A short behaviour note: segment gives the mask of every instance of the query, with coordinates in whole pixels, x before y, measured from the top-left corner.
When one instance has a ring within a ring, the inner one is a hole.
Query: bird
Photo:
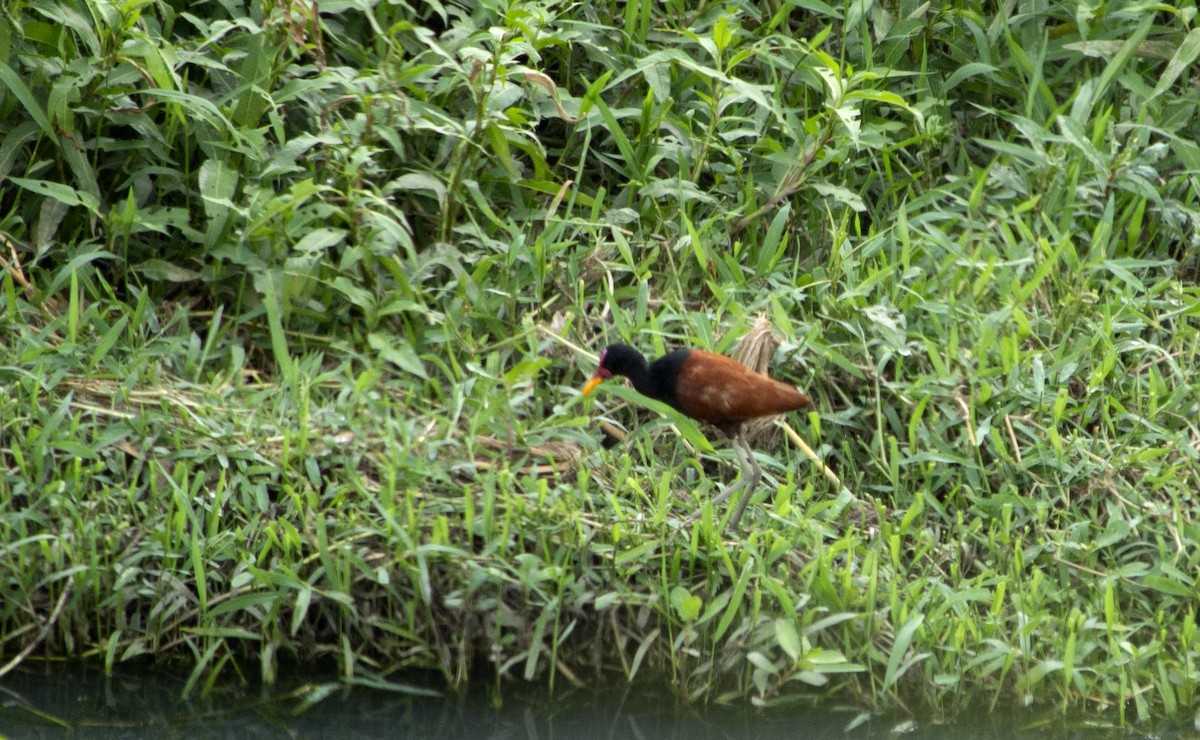
[[[812,404],[812,398],[791,386],[754,371],[732,358],[699,349],[677,349],[650,363],[642,353],[629,345],[618,343],[609,345],[600,352],[598,368],[583,387],[582,395],[587,396],[602,382],[614,376],[626,376],[641,395],[664,402],[692,419],[713,425],[731,440],[742,467],[741,479],[713,500],[713,506],[721,504],[736,492],[746,489],[728,525],[730,531],[735,532],[753,491],[763,474],[742,432],[744,423],[752,419],[802,409]]]

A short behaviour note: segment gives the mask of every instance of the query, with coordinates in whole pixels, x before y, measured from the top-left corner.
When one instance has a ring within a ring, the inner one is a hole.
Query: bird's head
[[[622,375],[630,378],[636,369],[646,365],[646,360],[638,351],[628,345],[620,344],[613,344],[606,347],[600,352],[598,368],[583,388],[582,392],[585,396],[592,392],[601,382],[615,375]]]

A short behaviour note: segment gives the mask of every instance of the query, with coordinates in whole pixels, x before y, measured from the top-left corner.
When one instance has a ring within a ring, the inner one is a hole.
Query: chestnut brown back
[[[680,410],[690,417],[716,426],[729,434],[733,434],[740,423],[753,418],[788,412],[811,405],[811,398],[791,386],[755,372],[733,359],[701,350],[692,350],[676,377],[675,392]]]

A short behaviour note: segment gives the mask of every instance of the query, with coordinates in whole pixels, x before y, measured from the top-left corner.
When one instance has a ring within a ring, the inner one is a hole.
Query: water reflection
[[[682,706],[666,691],[618,686],[603,695],[575,689],[557,692],[551,701],[545,693],[510,683],[504,686],[502,703],[491,688],[481,686],[463,695],[431,696],[426,686],[422,695],[348,686],[313,677],[268,689],[233,685],[218,686],[206,697],[180,701],[185,679],[152,666],[122,668],[109,680],[94,667],[26,664],[0,680],[0,738],[111,738],[164,740],[168,738],[419,738],[431,740],[594,740],[623,738],[665,740],[723,740],[727,738],[864,740],[901,737],[923,740],[994,738],[1097,740],[1148,736],[1055,718],[1049,723],[1002,714],[963,718],[951,724],[924,725],[899,718],[874,718],[846,732],[861,711],[851,707],[801,707],[761,712],[749,707]],[[1167,739],[1186,735],[1157,727],[1152,736]]]

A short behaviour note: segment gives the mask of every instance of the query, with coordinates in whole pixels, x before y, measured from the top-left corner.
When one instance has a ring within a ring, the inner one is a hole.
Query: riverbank
[[[1200,49],[1187,12],[1135,8],[1098,15],[1024,11],[993,18],[966,4],[922,7],[578,6],[504,6],[380,5],[371,11],[274,6],[231,17],[221,4],[183,14],[164,4],[84,13],[20,3],[9,10],[0,155],[5,180],[0,325],[0,667],[37,655],[94,658],[110,668],[147,655],[185,670],[188,694],[240,673],[275,681],[284,662],[334,660],[341,675],[379,681],[404,668],[434,669],[446,682],[531,680],[557,687],[665,674],[682,702],[747,698],[768,708],[823,694],[878,708],[947,717],[974,705],[1114,712],[1121,721],[1198,716],[1200,304],[1196,246],[1199,101],[1190,74]],[[781,343],[768,369],[816,400],[755,442],[767,477],[736,536],[721,527],[728,507],[685,520],[733,480],[737,463],[727,444],[611,382],[585,402],[578,393],[604,344],[622,339],[653,355],[683,345],[727,353],[763,316]]]

